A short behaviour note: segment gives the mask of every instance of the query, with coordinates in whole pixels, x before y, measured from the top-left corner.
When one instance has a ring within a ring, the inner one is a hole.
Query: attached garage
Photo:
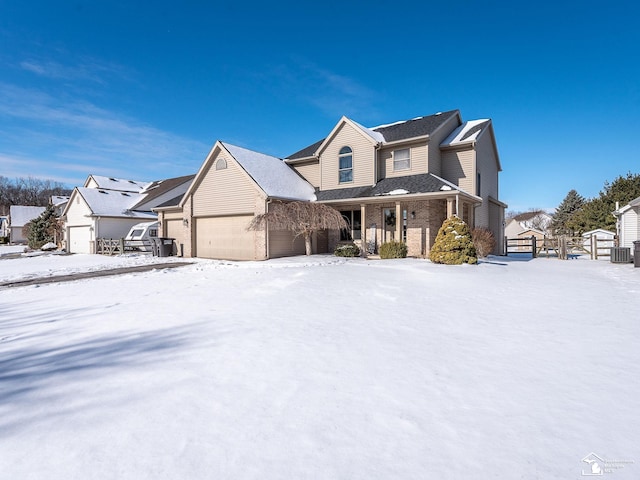
[[[207,258],[237,260],[255,260],[258,256],[256,252],[256,232],[246,230],[253,217],[252,215],[243,215],[241,216],[234,216],[199,218],[195,218],[195,237],[196,251],[195,256],[202,258]]]
[[[68,237],[67,239],[68,253],[81,253],[88,254],[93,253],[92,244],[91,226],[69,226],[67,233]]]
[[[291,231],[285,230],[269,230],[269,257],[273,258],[298,255],[305,255],[305,247],[304,238],[301,236],[295,237]]]

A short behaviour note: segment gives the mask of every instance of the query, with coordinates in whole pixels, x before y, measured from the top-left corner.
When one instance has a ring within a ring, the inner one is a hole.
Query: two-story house
[[[266,212],[274,201],[314,201],[326,203],[340,211],[349,223],[349,230],[323,232],[314,239],[314,252],[331,252],[340,241],[353,241],[369,253],[375,253],[380,244],[390,240],[406,241],[410,257],[427,255],[444,218],[456,214],[473,227],[488,227],[498,239],[503,237],[505,204],[498,200],[498,176],[501,169],[491,119],[463,122],[459,111],[455,110],[386,125],[367,128],[346,117],[341,118],[325,138],[289,156],[283,160],[220,142],[215,144],[190,187],[180,202],[157,209],[164,232],[173,231],[183,242],[181,250],[188,256],[235,259],[262,259],[305,253],[301,239],[293,239],[290,233],[267,228],[262,232],[248,231],[246,227],[254,215]],[[501,253],[499,240],[495,253]]]

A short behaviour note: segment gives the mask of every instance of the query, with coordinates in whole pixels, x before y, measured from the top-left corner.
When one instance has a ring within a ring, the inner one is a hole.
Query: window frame
[[[340,211],[341,215],[344,217],[348,224],[348,228],[340,230],[340,241],[353,241],[362,239],[362,214],[361,210],[357,209],[355,210],[348,210]],[[354,229],[354,225],[356,224],[356,216],[358,221],[359,229]]]
[[[393,171],[405,171],[411,169],[411,148],[405,148],[393,150]],[[407,153],[407,158],[397,159],[396,157],[398,152],[404,152],[405,150]],[[397,167],[399,162],[406,162],[406,167],[401,168]]]
[[[338,184],[353,183],[353,149],[350,147],[345,145],[339,150],[338,159]],[[346,159],[348,156],[350,159],[350,167],[341,167],[342,159]],[[342,180],[342,174],[349,172],[349,180]],[[348,149],[348,151],[345,150]]]
[[[220,157],[216,160],[215,165],[215,171],[227,169],[227,162],[225,158],[221,157]]]

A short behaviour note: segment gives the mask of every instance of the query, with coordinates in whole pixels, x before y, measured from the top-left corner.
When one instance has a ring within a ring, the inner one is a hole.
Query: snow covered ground
[[[640,269],[606,262],[546,259],[525,261],[496,257],[475,266],[446,267],[415,259],[381,261],[316,256],[244,263],[198,260],[191,266],[49,285],[0,289],[0,478],[15,479],[471,479],[579,479],[596,465],[610,479],[640,479],[640,325]],[[149,257],[47,256],[0,260],[0,281],[154,261]]]

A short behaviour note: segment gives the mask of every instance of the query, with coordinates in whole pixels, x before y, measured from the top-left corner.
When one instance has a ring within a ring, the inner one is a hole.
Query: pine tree
[[[592,199],[587,202],[577,211],[572,214],[567,224],[569,228],[577,233],[581,233],[598,228],[602,228],[612,231],[616,231],[616,220],[612,213],[616,208],[616,202],[622,207],[640,196],[640,174],[635,174],[627,173],[627,176],[620,176],[611,183],[605,181],[604,188],[600,193],[599,196]]]
[[[38,217],[27,224],[26,228],[27,230],[26,235],[29,247],[35,249],[39,249],[45,244],[54,241],[55,233],[59,231],[59,227],[58,218],[55,212],[53,205],[48,205],[44,212]]]
[[[444,221],[438,232],[436,239],[433,246],[430,251],[430,260],[435,263],[439,263],[451,265],[457,265],[465,263],[472,264],[477,264],[477,256],[469,228],[465,222],[456,216],[452,216]]]
[[[573,233],[568,226],[568,223],[572,215],[582,207],[585,203],[585,200],[574,188],[568,192],[566,197],[556,209],[551,225],[552,231],[557,235],[573,235]]]

